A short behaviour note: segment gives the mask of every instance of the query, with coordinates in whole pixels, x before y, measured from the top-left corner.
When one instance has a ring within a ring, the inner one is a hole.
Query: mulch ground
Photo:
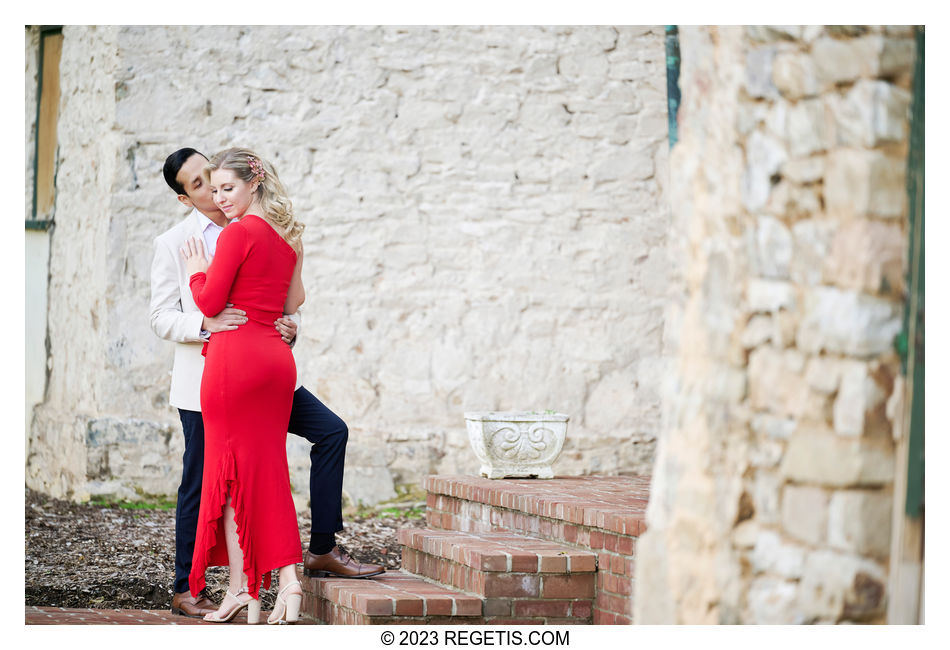
[[[75,503],[51,498],[26,489],[25,504],[25,605],[31,606],[77,608],[158,610],[170,607],[174,569],[174,510],[140,509]],[[399,527],[424,527],[424,520],[410,510],[396,515],[388,510],[386,514],[345,516],[345,530],[337,534],[338,543],[360,561],[380,564],[395,570],[401,566],[401,547],[395,538]],[[227,579],[226,567],[213,567],[207,573],[208,593],[218,603],[224,595]],[[303,546],[310,541],[310,511],[297,515]],[[261,592],[264,610],[272,609],[277,581],[275,576],[271,590]]]

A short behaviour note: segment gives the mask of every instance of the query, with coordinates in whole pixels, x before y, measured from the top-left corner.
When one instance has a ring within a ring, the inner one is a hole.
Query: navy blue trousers
[[[345,422],[305,388],[301,387],[295,391],[288,431],[304,438],[311,443],[310,498],[312,521],[311,535],[322,533],[330,534],[343,530],[342,509],[342,491],[346,443],[348,439],[348,429]],[[204,453],[204,427],[200,412],[179,409],[185,440],[182,475],[176,510],[176,550],[174,592],[179,593],[189,590],[188,577],[191,569],[200,503]]]

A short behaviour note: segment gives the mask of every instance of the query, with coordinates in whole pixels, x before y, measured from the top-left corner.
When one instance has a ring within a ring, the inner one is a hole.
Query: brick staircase
[[[399,530],[399,541],[403,546],[402,569],[370,580],[304,578],[304,615],[323,624],[631,624],[635,540],[645,529],[643,519],[649,494],[649,477],[563,477],[547,480],[515,479],[495,480],[466,476],[428,476],[423,484],[427,492],[426,528]]]

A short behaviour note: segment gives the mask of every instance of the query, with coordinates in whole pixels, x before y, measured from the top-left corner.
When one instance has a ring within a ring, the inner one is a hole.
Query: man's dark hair
[[[170,188],[180,195],[187,195],[185,188],[177,181],[177,176],[181,168],[184,164],[192,155],[197,154],[207,158],[204,154],[192,148],[183,148],[176,151],[167,157],[163,167],[163,174],[166,181]]]

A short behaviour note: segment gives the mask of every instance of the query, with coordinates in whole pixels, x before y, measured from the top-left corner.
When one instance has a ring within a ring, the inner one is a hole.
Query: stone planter
[[[566,434],[568,415],[557,413],[520,412],[470,412],[465,414],[468,435],[472,447],[481,464],[480,474],[488,478],[522,477],[553,478],[552,465],[561,452]]]

